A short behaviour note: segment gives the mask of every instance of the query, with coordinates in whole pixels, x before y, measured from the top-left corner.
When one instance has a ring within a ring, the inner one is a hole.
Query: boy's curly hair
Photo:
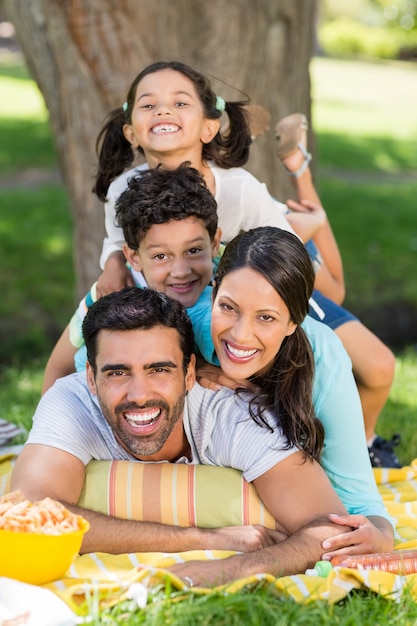
[[[119,197],[116,203],[116,223],[122,228],[127,245],[133,250],[137,250],[142,239],[152,225],[165,223],[173,219],[180,220],[190,217],[202,219],[212,241],[217,231],[217,204],[212,194],[207,187],[201,174],[188,163],[184,163],[174,170],[168,170],[161,167],[143,171],[129,179],[127,188]]]

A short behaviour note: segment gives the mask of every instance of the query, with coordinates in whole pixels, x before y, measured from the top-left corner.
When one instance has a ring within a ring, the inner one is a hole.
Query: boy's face
[[[213,271],[212,258],[217,256],[221,233],[219,228],[212,242],[202,220],[194,217],[189,217],[182,220],[171,220],[163,224],[154,224],[145,235],[136,252],[124,245],[124,252],[128,261],[136,271],[142,272],[149,287],[166,294],[177,300],[186,308],[193,306],[211,280]]]

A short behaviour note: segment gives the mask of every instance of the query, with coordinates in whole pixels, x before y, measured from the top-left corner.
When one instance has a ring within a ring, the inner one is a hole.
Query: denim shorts
[[[318,321],[324,323],[334,330],[340,326],[350,321],[358,321],[358,318],[344,308],[323,295],[315,289],[310,300],[310,306],[309,315]]]

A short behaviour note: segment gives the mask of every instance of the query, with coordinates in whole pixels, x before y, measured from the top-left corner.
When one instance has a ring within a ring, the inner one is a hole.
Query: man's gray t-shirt
[[[275,426],[273,432],[256,424],[249,414],[248,401],[238,395],[232,390],[224,388],[219,391],[213,391],[202,387],[196,383],[186,396],[184,412],[184,429],[192,451],[192,463],[231,467],[242,471],[246,480],[250,483],[297,450],[294,446],[288,446],[280,428]],[[26,443],[47,445],[63,450],[79,458],[85,465],[91,460],[137,460],[125,451],[116,440],[100,409],[96,396],[92,395],[87,385],[85,371],[58,380],[41,399],[33,419],[33,425]],[[267,413],[269,423],[273,426],[277,421]],[[179,462],[188,462],[183,458]]]

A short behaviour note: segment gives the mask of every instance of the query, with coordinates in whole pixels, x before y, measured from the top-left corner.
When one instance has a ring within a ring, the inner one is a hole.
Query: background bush
[[[417,60],[417,0],[351,0],[348,4],[339,0],[320,0],[320,17],[318,27],[318,42],[322,53],[331,57],[344,58],[386,59]]]

